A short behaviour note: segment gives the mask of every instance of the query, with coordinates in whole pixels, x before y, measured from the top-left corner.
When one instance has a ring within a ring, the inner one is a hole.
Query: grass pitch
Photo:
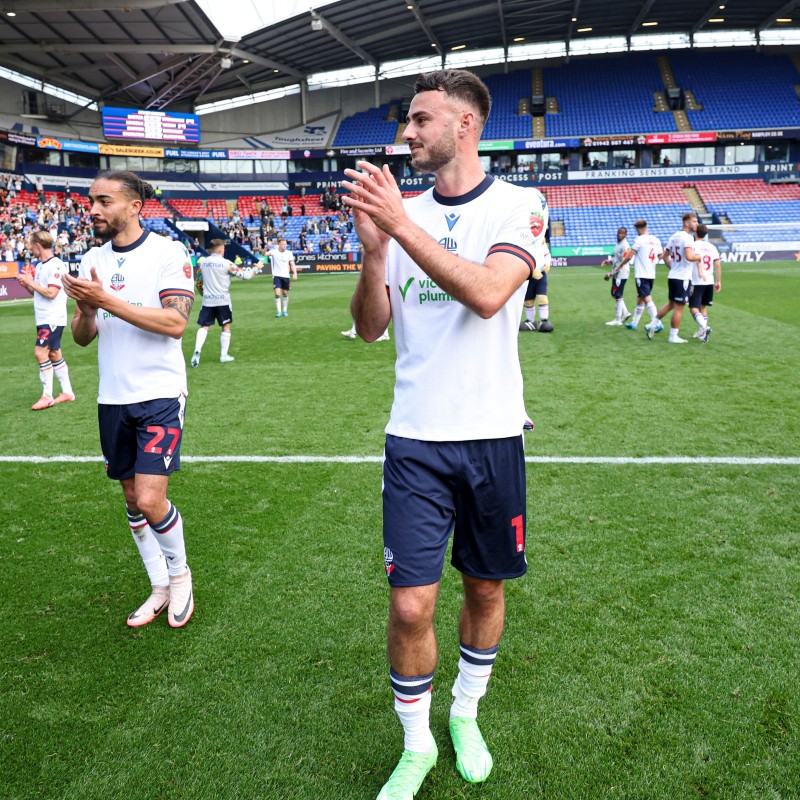
[[[800,702],[798,698],[798,468],[797,464],[547,463],[547,456],[796,458],[800,453],[797,340],[800,264],[729,265],[711,315],[712,341],[675,347],[624,329],[604,327],[614,308],[599,269],[556,269],[550,279],[554,334],[520,334],[527,407],[537,428],[527,439],[529,465],[528,577],[508,584],[508,624],[480,719],[496,763],[485,787],[466,786],[457,774],[445,726],[457,656],[458,575],[446,567],[438,619],[441,659],[435,682],[432,722],[440,747],[439,764],[423,785],[417,800],[460,798],[794,798],[799,792]],[[378,463],[266,463],[187,461],[171,482],[171,497],[184,515],[198,607],[188,628],[173,632],[163,619],[135,632],[123,620],[142,599],[147,582],[126,526],[121,491],[104,476],[101,462],[0,462],[0,563],[5,577],[0,595],[0,796],[9,800],[64,799],[372,798],[390,773],[403,745],[392,709],[384,642],[387,595],[380,542],[380,467]],[[344,340],[353,278],[309,275],[293,287],[288,319],[275,319],[268,278],[234,286],[233,364],[218,364],[218,336],[210,334],[199,369],[192,370],[183,456],[380,456],[393,379],[393,344]],[[79,401],[38,413],[28,411],[40,388],[33,356],[33,313],[30,304],[0,305],[3,456],[96,456],[96,350],[63,343]],[[188,361],[194,341],[194,324],[183,342]],[[662,302],[666,284],[660,273],[655,299]],[[687,314],[682,333],[695,330]]]

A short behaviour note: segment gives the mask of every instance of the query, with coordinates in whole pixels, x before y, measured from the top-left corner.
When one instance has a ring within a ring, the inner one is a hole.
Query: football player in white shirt
[[[646,308],[651,318],[651,324],[662,325],[657,320],[657,308],[652,298],[652,290],[656,275],[656,266],[659,260],[663,258],[663,248],[659,239],[648,231],[648,226],[646,220],[640,219],[635,224],[637,236],[629,253],[623,257],[621,264],[626,266],[632,259],[634,266],[634,275],[637,292],[637,303],[632,321],[626,322],[625,327],[635,331]]]
[[[679,333],[684,307],[690,301],[692,272],[694,263],[700,261],[700,256],[694,252],[695,241],[694,236],[698,223],[697,215],[693,212],[686,212],[682,218],[682,229],[673,234],[667,243],[664,259],[669,267],[668,280],[668,302],[659,309],[657,322],[645,326],[648,338],[652,339],[654,334],[663,329],[661,321],[671,310],[672,314],[668,343],[687,343],[687,339],[680,338]]]
[[[384,563],[390,587],[388,651],[395,709],[404,729],[404,754],[377,798],[411,798],[437,760],[437,747],[429,726],[432,682],[438,657],[433,617],[450,534],[454,534],[452,564],[461,572],[464,597],[460,620],[460,657],[449,724],[459,773],[469,782],[485,781],[493,761],[477,723],[478,700],[485,694],[504,624],[504,581],[525,573],[525,467],[521,431],[526,420],[517,337],[526,284],[543,259],[548,207],[539,191],[492,179],[481,167],[477,146],[492,103],[487,88],[474,74],[461,70],[440,70],[418,77],[403,137],[410,148],[413,167],[436,175],[433,189],[405,201],[389,168],[358,161],[359,170],[345,169],[345,203],[352,211],[365,258],[351,305],[359,335],[367,342],[377,340],[392,319],[397,352],[395,392],[386,438],[383,478]]]
[[[296,264],[291,251],[287,250],[287,243],[285,239],[278,239],[278,248],[273,248],[269,250],[275,295],[276,317],[288,317],[288,294],[291,287],[290,278],[290,269],[293,280],[297,280]]]
[[[249,267],[242,268],[224,257],[225,241],[221,239],[212,239],[209,244],[209,256],[202,260],[196,283],[201,286],[202,304],[198,320],[198,328],[194,350],[190,364],[194,368],[199,365],[201,352],[211,326],[217,321],[222,329],[220,335],[220,363],[228,363],[234,361],[234,357],[229,355],[233,315],[230,294],[231,275],[247,280],[252,278],[257,271]]]
[[[609,326],[621,326],[632,316],[625,303],[623,297],[625,284],[629,276],[630,269],[627,261],[623,262],[624,257],[628,254],[630,247],[627,237],[627,231],[626,227],[620,227],[617,232],[617,240],[612,257],[601,262],[601,266],[612,264],[612,270],[604,275],[605,280],[612,280],[611,295],[615,302],[615,319],[605,323]]]
[[[706,239],[708,227],[699,223],[696,233],[695,251],[700,257],[700,261],[695,263],[692,278],[693,287],[690,302],[690,309],[699,329],[693,336],[706,344],[712,331],[708,324],[707,307],[713,305],[714,293],[721,291],[721,261],[719,253],[716,247]]]
[[[149,624],[167,607],[170,627],[184,627],[195,610],[191,574],[187,563],[182,516],[167,497],[169,475],[179,467],[186,396],[186,368],[180,344],[194,300],[192,264],[184,246],[143,229],[139,217],[142,206],[154,194],[152,186],[128,171],[101,172],[88,191],[95,235],[107,242],[88,251],[81,262],[81,278],[64,277],[65,290],[77,303],[72,323],[73,339],[83,347],[98,339],[100,440],[109,478],[119,480],[124,494],[129,526],[152,585],[150,597],[127,618],[130,628]]]
[[[36,231],[29,236],[28,245],[33,257],[39,261],[33,272],[23,271],[17,277],[18,282],[33,296],[37,335],[34,354],[39,366],[39,375],[42,386],[42,397],[32,406],[32,410],[43,410],[59,403],[75,401],[75,397],[69,377],[69,371],[61,350],[61,339],[67,320],[67,298],[62,285],[62,276],[69,271],[63,261],[54,255],[52,235],[45,231]],[[53,396],[53,374],[60,380],[61,392],[57,397]]]

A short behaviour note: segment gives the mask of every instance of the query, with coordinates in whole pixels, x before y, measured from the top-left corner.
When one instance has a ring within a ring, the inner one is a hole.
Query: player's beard
[[[456,154],[455,138],[451,129],[447,128],[439,140],[434,144],[426,145],[419,151],[412,155],[412,166],[416,169],[433,173],[437,172],[453,160]]]
[[[105,242],[111,240],[121,232],[125,227],[124,220],[117,218],[113,219],[95,220],[93,232],[95,236]],[[101,227],[98,228],[98,222],[100,222]]]

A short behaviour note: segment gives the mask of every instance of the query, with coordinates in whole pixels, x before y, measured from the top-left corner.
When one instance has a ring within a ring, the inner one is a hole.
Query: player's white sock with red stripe
[[[69,377],[69,371],[65,360],[62,358],[57,361],[51,362],[55,376],[59,381],[62,392],[70,395],[74,395]]]
[[[132,535],[138,549],[152,586],[167,586],[169,582],[166,560],[152,531],[143,514],[139,512],[133,512],[126,506],[128,521]]]
[[[538,309],[539,317],[540,321],[544,321],[548,320],[549,316],[549,304],[539,304]]]
[[[637,304],[634,313],[633,319],[631,325],[637,326],[644,312],[644,306],[640,304]]]
[[[156,536],[157,542],[166,559],[167,566],[170,576],[178,576],[187,571],[187,563],[183,531],[183,520],[177,509],[169,502],[169,508],[165,517],[160,522],[150,525]]]
[[[52,362],[48,359],[43,362],[39,362],[39,375],[42,386],[42,394],[51,397],[53,392],[53,371]]]
[[[526,321],[531,323],[535,322],[536,311],[535,306],[527,306],[527,304],[524,308],[525,313]]]
[[[474,648],[461,643],[460,648],[459,671],[452,689],[454,700],[450,712],[450,716],[477,718],[478,702],[486,693],[493,666],[498,650],[498,646],[487,649]]]
[[[231,332],[223,330],[220,334],[220,351],[221,357],[227,357],[231,339]]]
[[[402,676],[390,669],[390,678],[395,700],[395,710],[404,728],[404,749],[427,754],[433,751],[435,744],[429,723],[433,674],[413,677]]]
[[[646,305],[649,314],[653,323],[657,318],[658,310],[654,302],[651,299]]]
[[[200,327],[198,330],[196,335],[195,348],[194,347],[195,352],[201,352],[207,337],[208,331],[205,327]]]

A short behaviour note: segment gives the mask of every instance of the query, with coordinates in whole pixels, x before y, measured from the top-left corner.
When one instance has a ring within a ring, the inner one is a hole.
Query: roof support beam
[[[497,7],[500,27],[501,35],[501,40],[504,52],[507,57],[508,49],[508,45],[507,34],[505,26],[504,12],[503,5],[503,0],[497,0]]]
[[[653,5],[655,0],[646,0],[637,16],[631,26],[627,34],[627,38],[629,39],[637,32],[649,13]]]
[[[412,12],[417,22],[440,55],[444,56],[444,49],[437,37],[431,28],[427,20],[418,7],[415,1],[408,5],[413,5]]]
[[[569,57],[570,44],[574,28],[576,23],[572,20],[577,20],[580,6],[580,0],[574,0],[572,15],[570,20],[565,38],[567,57]]]
[[[705,26],[709,19],[722,13],[719,8],[720,0],[714,0],[703,15],[702,15],[692,27],[689,35],[692,36]]]
[[[35,11],[40,12],[58,11],[62,12],[77,11],[125,11],[156,8],[183,3],[186,0],[37,0],[33,9],[31,0],[3,0],[3,9],[5,13],[12,11],[18,13]]]
[[[340,43],[356,55],[363,61],[374,67],[378,68],[378,61],[366,51],[364,50],[340,29],[328,20],[323,15],[311,10],[312,26],[318,25]]]
[[[760,32],[774,26],[777,18],[785,17],[787,15],[793,12],[798,6],[798,0],[790,0],[759,23],[756,27],[756,31]]]

